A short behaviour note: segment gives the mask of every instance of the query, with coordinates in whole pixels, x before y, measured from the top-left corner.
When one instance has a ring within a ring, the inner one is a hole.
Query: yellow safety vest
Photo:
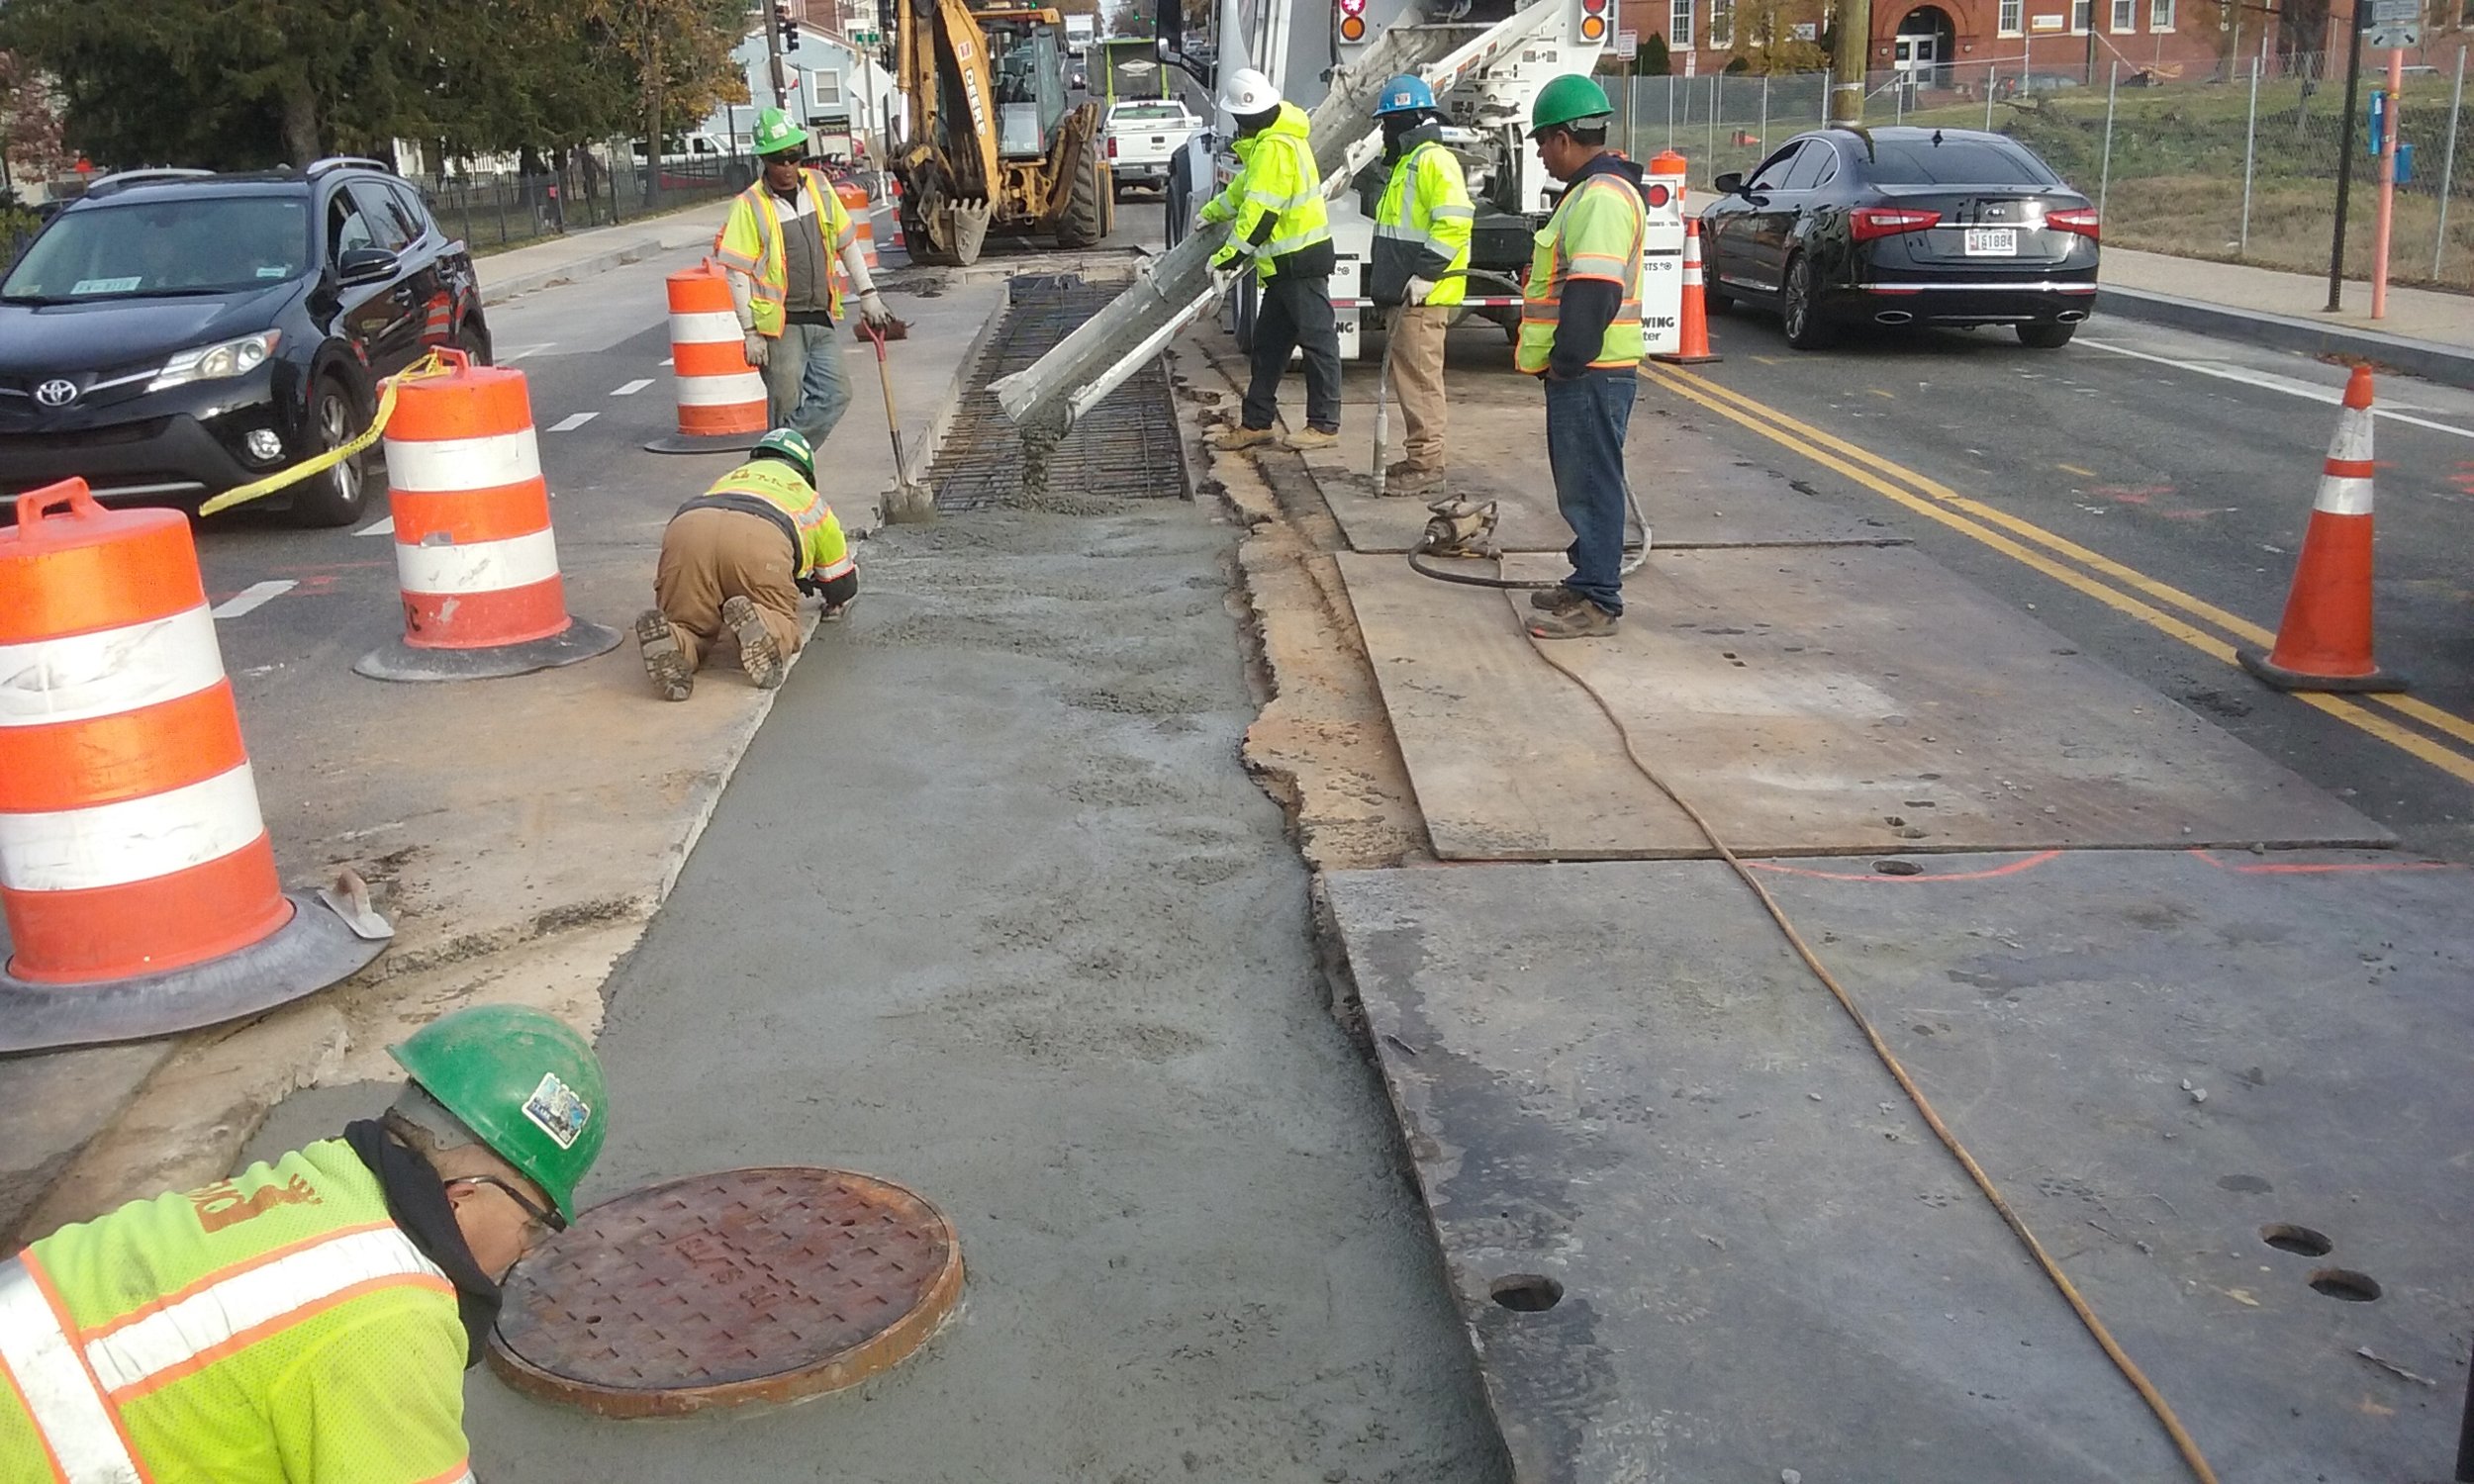
[[[1535,234],[1533,260],[1527,281],[1516,350],[1516,367],[1525,373],[1544,374],[1551,358],[1565,283],[1574,279],[1597,279],[1620,283],[1624,297],[1590,365],[1593,369],[1637,366],[1647,351],[1642,320],[1646,209],[1638,189],[1621,174],[1597,174],[1586,177],[1567,192],[1546,227]]]
[[[1465,274],[1469,265],[1475,212],[1458,156],[1439,142],[1428,140],[1420,143],[1394,165],[1377,213],[1375,253],[1379,275],[1388,270],[1435,280],[1438,285],[1423,303],[1433,306],[1457,306],[1466,298],[1466,277],[1443,274]],[[1446,261],[1439,271],[1423,272],[1438,257]]]
[[[722,476],[701,499],[734,496],[762,501],[786,514],[799,533],[800,575],[825,583],[855,570],[855,559],[849,551],[846,537],[826,500],[788,464],[771,457],[752,460]]]
[[[467,1341],[452,1283],[390,1219],[380,1181],[346,1142],[318,1143],[204,1189],[143,1201],[48,1236],[0,1267],[0,1479],[84,1484],[423,1484],[470,1480],[461,1417]]]
[[[1201,208],[1200,221],[1232,223],[1227,245],[1212,257],[1212,267],[1224,267],[1240,257],[1254,257],[1258,278],[1267,281],[1277,272],[1276,259],[1330,239],[1328,217],[1309,140],[1309,118],[1294,105],[1283,102],[1273,123],[1258,133],[1237,139],[1231,145],[1242,165],[1225,190]],[[1258,245],[1251,240],[1267,213],[1277,218],[1271,235]]]
[[[755,330],[769,337],[778,337],[782,331],[788,288],[788,272],[780,206],[761,178],[735,199],[714,253],[723,264],[751,275],[755,286],[751,307]],[[835,191],[815,170],[802,170],[802,189],[809,194],[814,219],[825,242],[827,260],[835,258],[841,249],[857,239],[856,227]],[[843,313],[840,276],[827,263],[828,311],[837,322]]]

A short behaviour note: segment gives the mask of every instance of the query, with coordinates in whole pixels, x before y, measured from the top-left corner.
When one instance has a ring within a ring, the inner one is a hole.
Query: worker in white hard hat
[[[1285,440],[1292,449],[1328,447],[1337,441],[1340,412],[1340,343],[1328,284],[1336,259],[1305,112],[1284,101],[1265,73],[1247,67],[1230,74],[1218,105],[1235,119],[1238,132],[1232,145],[1241,167],[1226,189],[1199,210],[1203,223],[1230,223],[1228,242],[1211,260],[1216,270],[1252,262],[1260,290],[1251,356],[1251,374],[1238,427],[1221,432],[1215,446],[1231,451],[1273,441],[1278,388],[1292,352],[1302,350],[1307,388],[1306,427]]]

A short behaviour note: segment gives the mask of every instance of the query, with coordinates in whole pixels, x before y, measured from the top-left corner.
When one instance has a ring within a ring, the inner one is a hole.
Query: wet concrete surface
[[[521,1399],[484,1376],[470,1384],[475,1466],[486,1475],[552,1481],[625,1479],[1493,1481],[1506,1467],[1376,1078],[1330,1018],[1309,931],[1306,877],[1275,808],[1239,767],[1238,741],[1255,712],[1228,596],[1234,531],[1185,502],[1101,503],[1079,512],[999,510],[894,532],[861,548],[866,592],[847,626],[827,627],[794,673],[669,902],[613,980],[601,1046],[613,1086],[612,1141],[587,1200],[685,1171],[767,1162],[830,1163],[899,1179],[940,1204],[958,1226],[970,1274],[961,1317],[915,1359],[856,1391],[790,1410],[619,1425]],[[330,1094],[268,1130],[316,1138],[345,1109]]]

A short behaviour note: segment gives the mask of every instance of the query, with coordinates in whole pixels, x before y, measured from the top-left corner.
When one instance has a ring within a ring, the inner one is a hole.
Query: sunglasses
[[[507,1181],[491,1175],[457,1177],[447,1183],[487,1185],[500,1190],[525,1212],[529,1219],[554,1233],[565,1231],[568,1225],[566,1219],[555,1210],[545,1209]]]

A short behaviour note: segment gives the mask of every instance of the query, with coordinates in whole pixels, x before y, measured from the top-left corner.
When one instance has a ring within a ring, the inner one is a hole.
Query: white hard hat
[[[1225,81],[1218,106],[1231,115],[1240,117],[1259,114],[1276,108],[1281,101],[1279,91],[1265,73],[1255,68],[1241,68],[1231,73]]]

